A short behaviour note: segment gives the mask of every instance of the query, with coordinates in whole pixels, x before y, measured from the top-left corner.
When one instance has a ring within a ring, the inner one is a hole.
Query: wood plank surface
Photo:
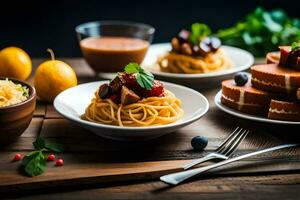
[[[59,199],[81,199],[86,197],[90,199],[141,199],[145,198],[182,199],[197,199],[201,198],[214,199],[230,199],[234,197],[252,199],[276,199],[280,198],[287,199],[293,199],[300,193],[300,149],[292,149],[280,151],[245,160],[219,169],[174,188],[170,188],[158,180],[159,176],[169,172],[181,170],[180,166],[188,160],[197,158],[213,151],[237,125],[251,129],[251,133],[236,152],[235,156],[256,150],[287,142],[300,142],[300,136],[294,126],[279,126],[247,121],[230,116],[216,108],[213,102],[213,98],[219,88],[200,91],[208,98],[210,105],[210,110],[203,118],[184,128],[155,140],[144,142],[117,142],[101,138],[65,119],[56,112],[52,105],[39,101],[30,126],[18,140],[11,144],[1,147],[0,154],[0,199],[6,197],[22,197],[26,199],[53,199],[59,197]],[[38,177],[30,178],[20,174],[18,170],[20,162],[10,162],[16,152],[25,154],[34,149],[32,143],[39,134],[47,140],[64,144],[66,151],[58,155],[64,158],[66,164],[62,167],[55,167],[53,163],[48,163],[47,172]],[[63,59],[75,69],[80,83],[90,81],[97,80],[93,73],[82,59]],[[191,139],[197,135],[208,136],[209,143],[205,151],[201,152],[192,151],[190,144]],[[35,59],[33,63],[36,67],[44,59]],[[47,189],[51,187],[55,194],[51,194]],[[30,78],[31,83],[34,78]]]

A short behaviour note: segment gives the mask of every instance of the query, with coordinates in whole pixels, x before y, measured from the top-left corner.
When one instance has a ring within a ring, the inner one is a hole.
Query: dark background
[[[179,1],[163,0],[153,0],[143,1],[125,0],[121,1],[115,0],[98,1],[94,0],[72,1],[44,0],[34,1],[11,0],[5,4],[1,3],[0,18],[0,48],[13,45],[21,47],[25,50],[33,57],[43,57],[47,55],[46,48],[52,48],[58,57],[72,57],[81,55],[74,29],[76,25],[89,21],[100,20],[125,20],[141,22],[153,25],[156,29],[154,42],[166,42],[183,27],[187,27],[194,22],[201,22],[210,25],[213,30],[217,30],[218,28],[231,26],[238,20],[242,18],[249,12],[253,10],[259,5],[267,9],[278,8],[283,8],[291,17],[300,17],[300,7],[298,1],[284,1],[240,0],[229,0],[217,1],[211,0],[201,1],[183,0]]]

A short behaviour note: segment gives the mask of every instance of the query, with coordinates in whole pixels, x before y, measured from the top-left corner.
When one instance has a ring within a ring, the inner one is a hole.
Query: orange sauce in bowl
[[[80,46],[85,59],[92,68],[97,72],[114,72],[123,71],[124,66],[131,62],[135,62],[140,64],[143,60],[149,46],[149,42],[141,39],[125,37],[120,37],[105,36],[101,37],[92,37],[86,38],[80,41]]]

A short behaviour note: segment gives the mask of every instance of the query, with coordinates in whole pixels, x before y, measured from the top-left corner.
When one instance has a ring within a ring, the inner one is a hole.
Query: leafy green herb
[[[60,152],[64,151],[64,149],[63,145],[55,143],[48,143],[44,146],[51,151],[56,152]]]
[[[25,157],[22,159],[26,158],[26,161],[22,162],[24,167],[24,171],[25,171],[27,175],[32,176],[36,176],[41,174],[45,171],[46,167],[46,160],[45,156],[42,151],[37,151],[33,154],[30,155],[32,156]]]
[[[260,7],[258,7],[253,12],[249,14],[242,20],[231,27],[226,29],[220,30],[215,35],[220,38],[224,44],[229,45],[235,46],[246,49],[250,51],[256,56],[265,56],[265,54],[269,52],[278,50],[278,46],[283,45],[290,45],[292,42],[300,40],[300,20],[291,18],[282,10],[278,9],[267,11]]]
[[[34,146],[36,150],[40,150],[45,148],[45,140],[40,137],[39,137],[33,142],[33,146]]]
[[[29,89],[23,86],[22,87],[23,94],[25,97],[29,97]]]
[[[137,83],[143,88],[148,89],[146,90],[151,90],[152,86],[153,86],[154,78],[153,74],[152,74],[141,67],[136,63],[128,63],[130,64],[126,65],[124,70],[126,74],[135,74],[136,76]]]
[[[195,23],[191,25],[191,33],[189,37],[189,41],[194,44],[198,44],[200,41],[206,37],[211,34],[211,29],[205,24],[199,23]]]
[[[22,84],[17,84],[16,87],[17,85],[17,90],[21,91],[22,93],[23,91],[23,95],[26,97],[29,97],[29,89],[27,87],[20,85]]]
[[[292,50],[299,49],[300,49],[300,42],[293,42],[291,46]]]
[[[33,145],[35,149],[35,151],[30,152],[30,153],[23,157],[22,162],[23,169],[25,173],[29,176],[36,176],[41,174],[45,171],[46,167],[46,155],[50,152],[59,152],[63,151],[63,149],[62,145],[54,143],[46,143],[45,140],[40,137],[38,137],[33,143]]]

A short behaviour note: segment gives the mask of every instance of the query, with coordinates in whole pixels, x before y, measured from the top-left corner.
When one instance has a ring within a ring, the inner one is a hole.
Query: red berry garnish
[[[65,161],[61,158],[60,158],[56,160],[56,164],[54,165],[59,166],[63,166],[64,162]]]
[[[143,96],[146,97],[160,97],[164,95],[164,87],[162,83],[160,81],[154,80],[153,85],[151,90],[148,90],[144,89],[143,92]]]
[[[280,66],[284,66],[288,63],[286,63],[290,52],[291,50],[290,46],[279,46],[280,52],[280,59],[279,64]]]
[[[120,95],[118,94],[114,94],[110,96],[109,99],[113,101],[114,103],[119,104],[120,102]]]
[[[55,159],[55,155],[54,154],[50,154],[47,158],[47,161],[54,161]]]
[[[140,87],[137,81],[136,82],[136,78],[134,74],[122,74],[121,77],[123,84],[127,87],[131,89],[133,88],[135,89]]]
[[[22,156],[22,155],[18,153],[17,155],[16,153],[13,159],[13,161],[17,161],[21,160]]]

